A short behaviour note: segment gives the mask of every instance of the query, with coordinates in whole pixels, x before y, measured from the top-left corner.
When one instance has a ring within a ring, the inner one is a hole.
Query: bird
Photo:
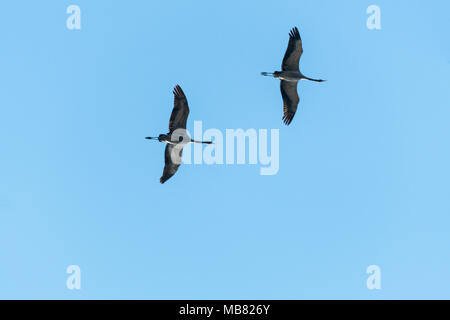
[[[297,26],[291,29],[289,36],[289,43],[282,62],[282,71],[275,71],[271,73],[267,72],[260,72],[264,76],[270,76],[281,80],[280,87],[283,103],[283,123],[290,126],[296,112],[299,102],[299,98],[297,90],[297,85],[299,80],[308,80],[318,82],[323,82],[327,80],[314,79],[304,76],[300,71],[299,66],[299,62],[303,52],[302,41]]]
[[[188,143],[193,143],[212,144],[212,141],[197,141],[190,138],[186,131],[186,125],[189,112],[189,108],[187,100],[182,88],[178,85],[176,85],[173,90],[174,98],[174,105],[169,122],[169,132],[166,134],[161,134],[157,137],[145,137],[145,139],[156,140],[167,144],[165,150],[165,164],[162,175],[160,179],[160,183],[163,184],[175,174],[181,164],[182,152],[184,146]]]

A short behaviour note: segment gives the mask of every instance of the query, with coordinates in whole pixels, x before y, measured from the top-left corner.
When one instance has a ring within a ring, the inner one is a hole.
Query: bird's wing
[[[287,126],[291,123],[294,116],[296,112],[299,102],[299,97],[297,91],[297,87],[298,81],[290,82],[282,80],[280,84],[280,88],[283,101],[283,121]]]
[[[186,97],[184,93],[178,84],[174,89],[173,93],[174,95],[174,108],[173,108],[169,123],[169,132],[171,133],[175,130],[181,128],[186,129],[186,124],[189,113],[189,109],[188,104]]]
[[[177,144],[175,145],[171,144],[167,144],[165,150],[165,164],[163,174],[160,179],[160,182],[163,184],[175,174],[181,164],[182,155],[182,151],[185,144]]]
[[[282,62],[282,71],[299,71],[299,61],[303,52],[302,41],[297,27],[294,27],[290,32],[290,37],[288,46]]]

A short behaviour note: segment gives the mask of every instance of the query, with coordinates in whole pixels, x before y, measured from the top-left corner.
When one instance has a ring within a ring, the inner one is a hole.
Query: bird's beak
[[[156,137],[155,137],[145,137],[145,139],[150,139],[148,140],[157,139]]]

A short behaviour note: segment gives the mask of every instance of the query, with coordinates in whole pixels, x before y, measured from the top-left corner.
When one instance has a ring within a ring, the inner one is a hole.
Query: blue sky
[[[3,4],[0,16],[3,43],[0,62],[0,299],[339,299],[450,298],[450,254],[449,147],[450,89],[449,3],[445,1],[175,1],[14,1]],[[280,169],[276,176],[261,176],[256,165],[185,165],[163,186],[159,182],[163,166],[163,145],[142,138],[166,132],[173,101],[172,87],[179,83],[187,95],[191,110],[187,129],[193,129],[193,120],[202,120],[204,128],[280,129]],[[300,68],[308,76],[327,79],[326,83],[300,83],[301,104],[290,127],[282,125],[282,105],[278,80],[261,77],[259,72],[279,70],[291,27],[298,26],[305,46]],[[66,8],[73,3],[81,7],[81,30],[66,29]],[[366,267],[375,264],[381,268],[381,290],[366,289]],[[66,289],[66,269],[70,265],[81,266],[81,290]],[[381,8],[381,30],[368,30],[366,8],[373,3]]]

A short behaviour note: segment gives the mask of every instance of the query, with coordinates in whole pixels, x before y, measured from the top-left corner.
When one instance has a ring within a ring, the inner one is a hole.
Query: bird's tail
[[[208,144],[215,144],[211,141],[199,141],[191,139],[191,142],[195,143]]]
[[[261,75],[266,76],[272,76],[275,74],[273,73],[265,72],[261,72]]]

